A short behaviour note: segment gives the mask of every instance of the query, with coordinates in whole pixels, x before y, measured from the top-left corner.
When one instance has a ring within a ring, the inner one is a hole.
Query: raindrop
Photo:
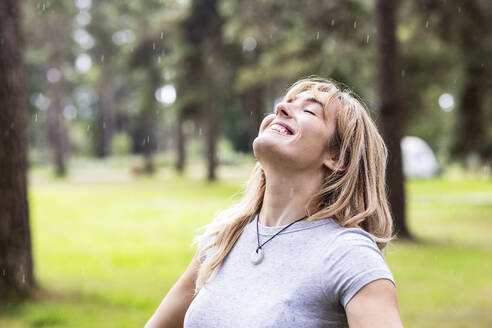
[[[401,76],[404,77],[405,77],[406,72],[404,72],[406,71],[402,69],[401,72]]]
[[[426,20],[425,27],[425,28],[429,28],[429,20]]]
[[[106,123],[107,122],[103,121],[103,129],[107,128],[106,127]]]
[[[334,26],[335,24],[335,19],[332,19],[331,22],[331,26]]]
[[[91,130],[90,129],[90,125],[87,125],[87,131]]]
[[[369,43],[370,37],[369,33],[368,35],[367,33],[366,39],[366,43]]]
[[[154,41],[152,46],[153,50],[157,49],[156,48],[156,45]]]
[[[161,32],[160,34],[160,38],[163,39],[164,35],[164,32]]]
[[[26,283],[25,274],[23,274],[22,277],[22,283],[25,284]]]
[[[35,116],[35,120],[33,121],[37,122],[37,118],[38,116],[36,112]]]
[[[357,21],[354,21],[353,28],[356,29],[357,29]]]
[[[161,61],[161,57],[159,54],[158,59],[158,63],[162,62]]]
[[[4,269],[2,269],[2,275],[5,276],[6,274],[6,270]]]
[[[202,129],[203,128],[199,128],[199,135],[202,135],[203,134]]]
[[[457,9],[458,13],[461,13],[461,7],[458,7]]]
[[[320,39],[319,38],[319,36],[320,32],[318,30],[316,33],[316,40]]]
[[[46,9],[46,5],[44,2],[42,5],[42,11],[45,11]]]
[[[105,56],[103,55],[101,55],[100,60],[102,64],[104,62]]]

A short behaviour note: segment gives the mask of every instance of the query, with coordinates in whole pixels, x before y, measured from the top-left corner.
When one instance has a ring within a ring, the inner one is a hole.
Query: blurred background
[[[401,314],[406,327],[492,327],[492,112],[492,2],[484,0],[419,0],[405,1],[379,0],[369,1],[187,0],[107,1],[75,0],[2,0],[0,10],[0,327],[142,327],[188,264],[196,249],[190,244],[199,227],[209,222],[217,211],[237,202],[255,161],[251,147],[261,122],[295,80],[313,75],[338,80],[361,97],[380,129],[389,149],[388,186],[399,239],[386,251],[386,259],[396,279]]]

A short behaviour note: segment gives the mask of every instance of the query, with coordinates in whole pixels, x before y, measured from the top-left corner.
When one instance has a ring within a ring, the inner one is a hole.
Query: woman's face
[[[336,110],[332,105],[324,112],[322,103],[326,103],[328,95],[318,92],[318,98],[321,102],[315,99],[311,90],[300,92],[294,99],[279,103],[275,109],[275,113],[267,116],[262,121],[258,135],[253,144],[253,149],[256,157],[263,167],[267,167],[271,165],[275,168],[283,168],[299,170],[307,170],[311,169],[318,170],[324,165],[328,166],[326,162],[330,154],[326,152],[326,144],[335,131]]]

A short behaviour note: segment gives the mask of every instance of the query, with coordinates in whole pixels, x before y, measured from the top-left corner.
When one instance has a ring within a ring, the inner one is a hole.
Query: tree
[[[486,117],[487,99],[492,82],[489,77],[491,73],[490,65],[486,65],[490,57],[490,35],[492,31],[489,22],[492,17],[492,6],[485,1],[482,5],[477,1],[460,1],[460,14],[456,25],[459,50],[461,55],[461,59],[464,64],[463,75],[463,81],[457,114],[456,127],[456,136],[452,150],[453,154],[459,158],[472,152],[487,156],[492,156],[492,144],[486,136],[487,121]]]
[[[455,121],[450,150],[455,159],[462,160],[469,154],[474,153],[484,158],[492,158],[492,131],[488,122],[492,116],[492,112],[488,103],[492,100],[488,91],[492,86],[492,70],[487,63],[490,56],[490,35],[492,31],[492,27],[489,23],[492,18],[492,6],[489,1],[478,1],[456,0],[443,1],[437,0],[421,0],[416,3],[421,17],[426,20],[426,25],[432,27],[437,37],[447,46],[446,53],[451,53],[455,56],[453,62],[447,65],[443,65],[448,72],[451,67],[456,67],[458,72],[454,74],[454,82],[457,86],[458,97]],[[425,73],[433,78],[435,74]]]
[[[116,5],[110,2],[95,2],[91,8],[92,19],[87,28],[88,32],[95,38],[95,45],[90,51],[93,56],[95,62],[100,62],[99,70],[98,89],[97,116],[95,119],[95,153],[97,157],[103,158],[111,155],[111,142],[115,129],[116,108],[115,107],[115,86],[117,83],[115,62],[117,58],[119,49],[112,40],[112,29],[117,26],[117,22],[120,21],[120,14]]]
[[[368,83],[372,69],[371,65],[359,65],[360,60],[370,58],[368,39],[373,30],[370,24],[371,10],[359,1],[338,1],[322,2],[311,0],[302,2],[294,1],[284,1],[281,6],[276,0],[248,1],[230,0],[222,3],[221,13],[226,20],[223,28],[226,41],[235,42],[241,51],[238,70],[232,79],[235,94],[240,97],[245,119],[249,124],[242,126],[228,124],[227,136],[235,141],[236,150],[244,150],[244,134],[249,138],[249,150],[252,141],[257,135],[259,126],[266,110],[272,111],[275,99],[284,95],[288,85],[301,78],[311,75],[331,77],[361,90],[360,86]]]
[[[205,133],[205,144],[207,160],[207,180],[215,180],[217,163],[216,147],[217,139],[219,133],[218,118],[219,109],[224,105],[228,81],[225,75],[227,68],[223,61],[226,48],[221,37],[223,21],[218,11],[218,0],[199,1],[195,0],[190,3],[190,11],[181,24],[183,45],[186,55],[181,63],[181,80],[178,84],[178,93],[184,94],[188,93],[186,100],[182,101],[181,112],[177,122],[182,122],[182,118],[193,115],[199,122]],[[183,153],[182,142],[178,139],[178,158],[177,169],[181,167]],[[183,137],[178,128],[178,137]]]
[[[0,137],[0,281],[0,303],[14,297],[26,296],[35,284],[33,272],[27,191],[27,113],[23,56],[23,39],[21,31],[20,0],[6,0],[0,2]]]
[[[398,43],[396,36],[397,18],[397,2],[393,0],[377,0],[375,9],[378,35],[377,45],[378,49],[378,82],[379,106],[382,129],[382,134],[388,148],[390,155],[387,172],[387,183],[389,187],[389,199],[395,224],[395,230],[400,238],[410,238],[411,236],[406,224],[404,178],[402,167],[402,157],[400,143],[404,133],[404,111],[401,90],[401,73]]]
[[[46,140],[51,152],[56,175],[61,176],[65,175],[67,170],[66,161],[71,146],[69,131],[64,113],[66,106],[71,104],[71,95],[72,82],[66,73],[72,70],[72,64],[74,60],[73,49],[74,44],[71,27],[75,11],[74,2],[65,2],[58,0],[36,6],[26,1],[25,6],[26,19],[31,25],[26,26],[36,26],[36,29],[27,28],[25,33],[27,41],[26,56],[31,62],[39,66],[43,79],[40,86],[41,91],[47,96],[49,105],[46,111],[45,124]]]
[[[149,37],[142,40],[138,45],[131,59],[131,67],[134,69],[139,69],[145,72],[146,79],[142,84],[142,90],[143,96],[140,115],[141,129],[143,135],[142,150],[144,157],[144,172],[147,174],[153,174],[155,170],[153,159],[153,155],[156,149],[156,139],[155,135],[156,125],[156,105],[155,92],[161,84],[161,75],[159,70],[155,63],[155,53],[164,51]]]

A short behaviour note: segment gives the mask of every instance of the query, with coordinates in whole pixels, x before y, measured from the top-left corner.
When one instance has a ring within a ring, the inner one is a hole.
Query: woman
[[[166,296],[145,327],[291,327],[402,327],[397,301],[394,280],[381,252],[392,238],[392,222],[385,191],[385,171],[387,151],[382,139],[362,104],[348,92],[341,90],[330,81],[315,79],[305,79],[295,83],[275,109],[275,113],[265,117],[253,145],[254,153],[257,160],[242,200],[235,206],[218,214],[199,240],[198,251],[188,268]]]

